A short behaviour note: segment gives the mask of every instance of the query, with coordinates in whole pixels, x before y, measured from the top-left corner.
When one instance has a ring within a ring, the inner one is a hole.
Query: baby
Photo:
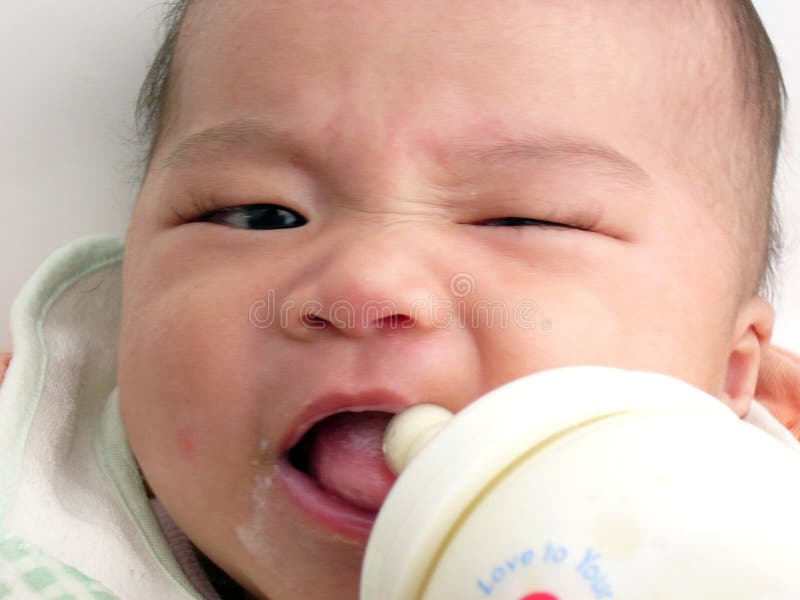
[[[749,0],[647,1],[520,0],[516,1],[383,0],[368,2],[194,1],[175,4],[170,31],[144,86],[140,107],[153,141],[125,246],[118,382],[120,409],[130,445],[153,497],[194,545],[223,597],[355,599],[367,535],[393,480],[381,459],[380,438],[390,415],[419,402],[435,402],[455,412],[486,392],[524,374],[565,365],[594,364],[660,372],[683,379],[719,398],[742,418],[748,413],[775,316],[765,297],[773,234],[772,184],[780,135],[783,89],[776,56]]]
[[[200,551],[257,598],[356,598],[360,562],[374,513],[391,483],[380,459],[380,434],[386,415],[415,403],[434,401],[454,411],[504,382],[534,371],[572,364],[598,364],[668,373],[710,392],[743,417],[752,399],[762,351],[770,337],[774,310],[758,293],[768,256],[771,189],[780,124],[781,80],[771,48],[750,2],[519,1],[515,2],[213,2],[198,0],[182,8],[152,73],[143,102],[154,127],[152,154],[126,243],[119,385],[122,414],[135,456],[154,494]],[[508,306],[509,325],[490,318],[479,306]],[[518,307],[527,303],[537,318],[520,323]]]

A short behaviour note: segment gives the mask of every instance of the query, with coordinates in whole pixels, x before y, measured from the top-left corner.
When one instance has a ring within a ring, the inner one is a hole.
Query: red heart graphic
[[[530,594],[520,599],[521,600],[559,600],[559,598],[552,594],[544,592],[535,592],[537,593]]]

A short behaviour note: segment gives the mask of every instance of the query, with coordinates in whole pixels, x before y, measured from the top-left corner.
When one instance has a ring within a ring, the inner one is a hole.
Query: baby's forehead
[[[699,113],[697,103],[731,102],[730,88],[710,95],[711,88],[726,88],[729,72],[713,9],[693,10],[691,18],[673,6],[683,2],[652,2],[604,1],[588,3],[579,0],[506,2],[499,5],[460,1],[456,11],[451,1],[379,1],[371,3],[333,3],[309,0],[277,4],[244,0],[236,3],[193,2],[178,46],[176,75],[182,108],[210,93],[218,104],[230,104],[232,97],[222,97],[227,82],[264,90],[264,107],[273,107],[280,96],[292,103],[315,103],[314,93],[355,103],[366,99],[357,93],[372,85],[368,100],[373,104],[395,100],[407,113],[427,103],[451,104],[455,111],[471,100],[481,100],[502,112],[535,113],[538,99],[549,103],[553,114],[566,103],[583,101],[585,113],[595,112],[616,94],[619,107],[626,109],[655,108],[663,122],[666,109],[685,115]],[[234,46],[235,52],[219,51]],[[520,102],[511,101],[516,93]]]
[[[713,146],[733,120],[732,70],[725,66],[723,32],[712,2],[692,2],[691,16],[666,0],[643,3],[622,0],[483,3],[463,1],[456,12],[450,0],[380,0],[369,3],[332,3],[315,0],[276,3],[243,0],[236,3],[193,2],[179,48],[174,110],[183,134],[226,121],[259,117],[286,125],[341,155],[352,145],[376,156],[402,144],[420,146],[415,140],[433,140],[431,146],[443,146],[473,129],[495,135],[559,136],[562,140],[586,139],[624,155],[659,164],[640,165],[645,170],[704,165],[698,172],[708,181],[718,177],[723,170],[705,163]]]

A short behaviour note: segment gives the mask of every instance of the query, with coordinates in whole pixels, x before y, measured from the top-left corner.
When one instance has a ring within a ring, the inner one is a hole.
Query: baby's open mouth
[[[322,489],[360,508],[375,512],[380,508],[394,480],[394,476],[386,465],[382,450],[382,442],[385,429],[393,415],[383,412],[341,412],[328,417],[316,424],[290,451],[289,460],[292,465],[315,480]]]
[[[362,523],[360,534],[367,534],[378,511],[395,479],[385,462],[382,450],[383,435],[387,425],[394,415],[386,412],[374,411],[356,412],[346,411],[333,414],[316,423],[287,453],[287,462],[291,472],[286,479],[291,493],[306,508],[340,531],[351,529],[336,525]]]

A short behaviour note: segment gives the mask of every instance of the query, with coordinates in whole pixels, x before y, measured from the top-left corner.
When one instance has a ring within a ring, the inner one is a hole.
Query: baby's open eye
[[[220,208],[210,211],[197,220],[199,221],[225,225],[236,228],[260,230],[269,230],[295,228],[305,225],[307,221],[302,215],[290,209],[275,204],[255,204]]]
[[[567,224],[537,219],[518,217],[504,217],[500,218],[489,219],[473,223],[476,225],[494,227],[542,227],[557,228],[576,229],[576,226]]]

